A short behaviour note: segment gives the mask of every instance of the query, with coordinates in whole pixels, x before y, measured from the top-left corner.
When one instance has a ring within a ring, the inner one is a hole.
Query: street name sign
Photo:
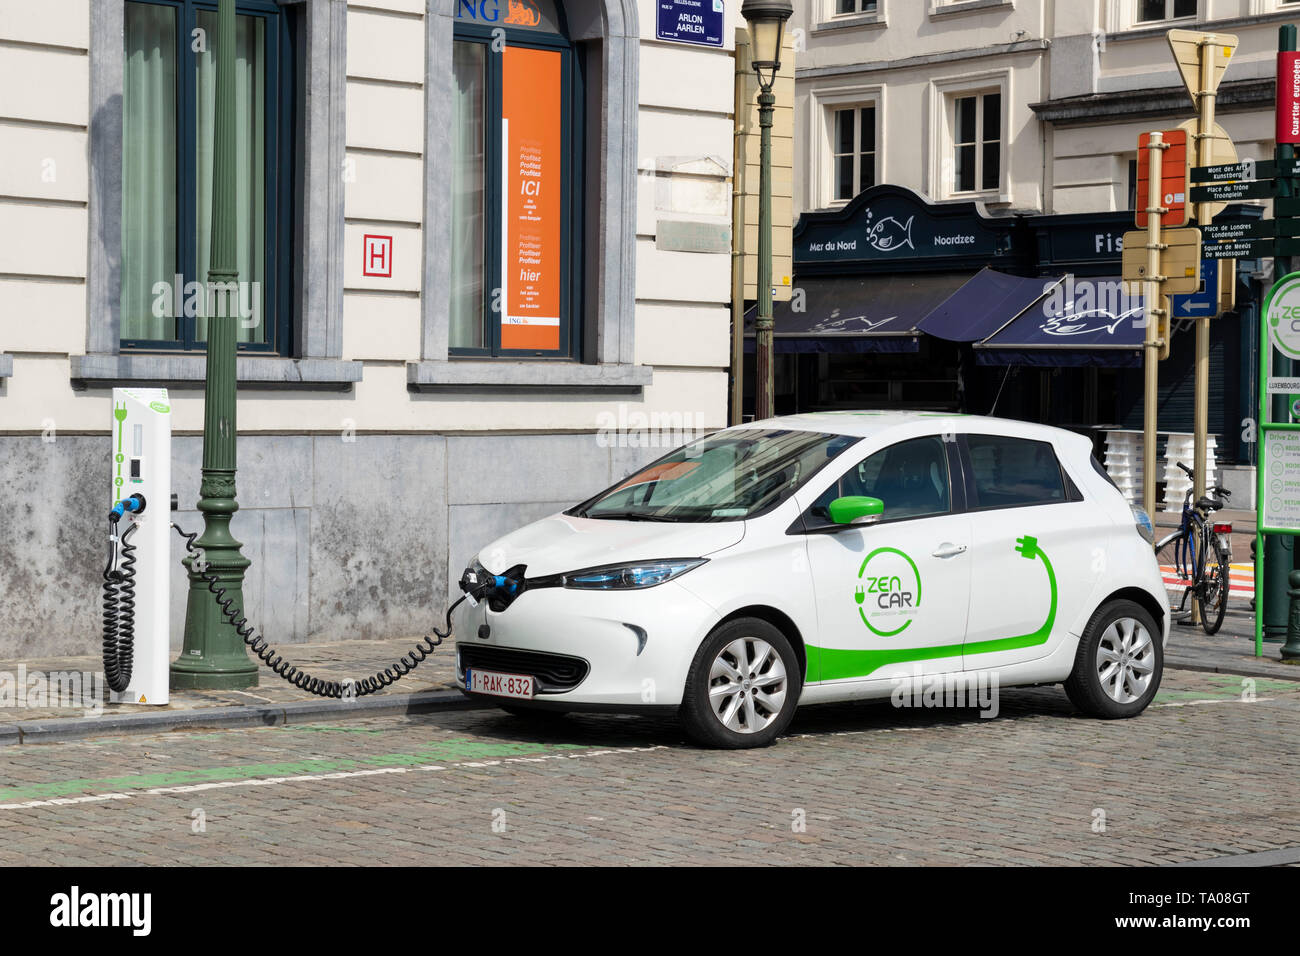
[[[1191,187],[1191,202],[1196,203],[1226,203],[1252,199],[1273,198],[1276,194],[1276,183],[1270,180],[1222,182]]]

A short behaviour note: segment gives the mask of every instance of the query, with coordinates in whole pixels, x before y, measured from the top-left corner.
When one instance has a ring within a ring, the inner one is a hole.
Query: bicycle
[[[1230,587],[1231,524],[1212,521],[1212,513],[1223,508],[1231,492],[1219,485],[1210,489],[1217,497],[1202,497],[1192,504],[1193,489],[1189,488],[1184,498],[1179,529],[1154,544],[1157,559],[1166,578],[1166,589],[1170,589],[1169,570],[1177,576],[1177,585],[1183,588],[1178,609],[1170,608],[1175,619],[1186,620],[1190,615],[1189,598],[1195,601],[1199,609],[1201,624],[1207,635],[1214,635],[1223,624]],[[1194,480],[1194,471],[1178,461],[1176,465]]]

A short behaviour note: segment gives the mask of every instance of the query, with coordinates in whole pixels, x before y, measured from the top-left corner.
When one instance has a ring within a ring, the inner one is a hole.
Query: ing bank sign
[[[456,19],[475,23],[539,29],[558,33],[557,23],[549,8],[543,14],[543,0],[456,0]]]

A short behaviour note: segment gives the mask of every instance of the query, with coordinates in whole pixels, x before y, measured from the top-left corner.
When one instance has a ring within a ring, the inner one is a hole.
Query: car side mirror
[[[884,505],[881,499],[865,496],[845,496],[832,500],[827,508],[832,522],[842,525],[862,525],[876,523],[883,513]]]

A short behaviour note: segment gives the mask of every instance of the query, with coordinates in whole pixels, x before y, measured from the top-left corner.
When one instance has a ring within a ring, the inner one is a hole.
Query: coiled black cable
[[[110,547],[108,561],[103,574],[103,626],[102,649],[105,678],[110,688],[116,692],[125,691],[131,680],[133,668],[133,656],[136,547],[129,542],[138,525],[132,524],[118,539],[122,560],[120,568],[116,567],[118,547]],[[110,537],[117,535],[118,528],[115,523],[110,523]]]
[[[470,595],[464,594],[448,607],[445,618],[446,630],[432,629],[436,639],[426,636],[407,653],[372,676],[356,680],[337,681],[316,677],[285,660],[247,621],[240,608],[233,608],[233,598],[228,598],[218,576],[202,566],[195,566],[191,565],[205,580],[223,615],[254,654],[278,676],[302,690],[318,696],[342,699],[370,695],[391,685],[414,670],[424,660],[452,633],[452,612]],[[184,540],[187,552],[195,559],[201,558],[201,550],[194,545],[197,533],[187,533],[173,523],[173,527]]]

